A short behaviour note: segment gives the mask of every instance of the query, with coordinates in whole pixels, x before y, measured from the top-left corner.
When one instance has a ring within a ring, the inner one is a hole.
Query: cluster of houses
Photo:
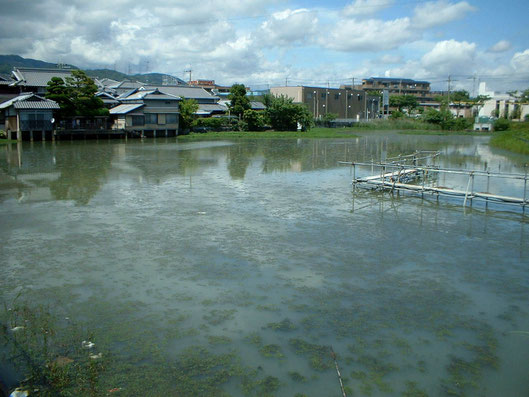
[[[176,136],[179,132],[179,102],[184,99],[194,99],[198,104],[197,117],[229,117],[228,87],[217,86],[214,81],[199,80],[187,83],[177,78],[160,86],[136,81],[118,81],[106,78],[94,80],[99,90],[97,95],[109,110],[110,116],[85,118],[78,117],[57,124],[53,113],[59,109],[58,103],[45,98],[47,83],[54,77],[66,78],[71,75],[71,69],[14,68],[10,76],[0,76],[0,130],[6,131],[9,139],[30,140],[51,140],[58,131],[105,131],[118,134],[126,133],[141,136]],[[337,116],[336,123],[350,124],[361,120],[366,121],[386,116],[390,113],[388,98],[392,95],[415,95],[422,109],[441,107],[435,98],[446,93],[430,91],[430,82],[407,79],[371,78],[362,80],[361,84],[343,85],[339,88],[300,86],[273,87],[268,91],[273,95],[290,97],[296,103],[304,104],[317,120],[329,114]],[[450,109],[456,117],[472,117],[478,113],[479,129],[490,129],[490,116],[508,117],[516,108],[522,120],[529,112],[529,105],[516,104],[514,99],[507,96],[500,97],[486,90],[485,83],[481,83],[479,95],[488,95],[491,99],[478,109],[471,103],[451,104]],[[264,105],[259,102],[251,102],[252,109],[265,110]]]
[[[46,140],[53,139],[53,133],[60,131],[72,132],[81,130],[85,133],[103,131],[121,133],[125,131],[130,134],[140,136],[176,136],[179,130],[179,102],[185,99],[194,99],[198,104],[197,117],[211,117],[229,115],[227,95],[230,91],[225,89],[217,93],[212,89],[189,85],[180,80],[173,80],[171,85],[153,85],[136,81],[117,81],[107,78],[94,80],[99,90],[96,94],[109,110],[110,117],[77,117],[57,123],[53,113],[60,108],[56,102],[45,98],[47,83],[54,77],[64,78],[71,76],[71,69],[61,69],[15,68],[10,77],[0,77],[0,130],[6,131],[9,139],[30,140]],[[251,101],[252,109],[261,110],[265,108],[262,103]]]

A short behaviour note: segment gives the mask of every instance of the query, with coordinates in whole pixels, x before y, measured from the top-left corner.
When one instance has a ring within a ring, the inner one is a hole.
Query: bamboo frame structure
[[[433,165],[419,165],[419,161],[424,160],[429,161],[434,160],[441,153],[426,151],[418,151],[412,154],[389,158],[382,162],[338,162],[342,164],[346,164],[352,166],[353,180],[353,186],[380,189],[386,191],[405,191],[419,193],[423,196],[426,193],[462,198],[464,208],[475,199],[484,200],[488,205],[488,201],[506,204],[520,205],[525,214],[525,207],[529,205],[529,199],[527,194],[528,170],[528,164],[525,165],[525,174],[493,172],[489,171],[443,168]],[[523,181],[523,197],[515,197],[496,194],[489,192],[490,178],[518,180]],[[469,177],[465,191],[447,187],[427,185],[430,175],[442,174],[465,175]],[[474,185],[476,177],[487,178],[487,192],[476,192]],[[365,177],[356,177],[356,167],[371,167],[373,175]],[[380,173],[375,173],[375,168],[379,169]],[[417,183],[420,179],[421,183]]]

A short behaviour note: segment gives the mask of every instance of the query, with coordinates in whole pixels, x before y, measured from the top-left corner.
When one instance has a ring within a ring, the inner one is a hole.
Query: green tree
[[[313,119],[312,115],[304,105],[293,103],[293,99],[282,95],[278,97],[270,95],[267,95],[264,100],[267,105],[266,113],[273,129],[280,131],[296,131],[299,123],[302,130],[306,130],[312,128]]]
[[[59,113],[60,117],[87,116],[91,117],[108,115],[109,113],[101,99],[95,96],[98,90],[93,80],[87,76],[85,72],[80,70],[73,70],[70,76],[66,77],[65,80],[54,76],[47,84],[47,91],[46,98],[57,101],[61,109]]]
[[[450,99],[456,106],[456,116],[459,117],[460,110],[463,105],[471,102],[471,100],[468,91],[464,90],[459,90],[457,91],[453,91],[450,95]]]
[[[250,101],[246,94],[247,93],[246,88],[243,84],[234,84],[230,89],[230,93],[228,96],[230,103],[229,108],[232,114],[237,116],[241,119],[245,111],[251,108]]]
[[[190,129],[193,123],[196,118],[196,113],[199,107],[198,102],[194,99],[184,99],[179,103],[180,119],[180,129],[185,130]]]
[[[389,101],[389,106],[398,108],[399,112],[406,112],[409,116],[413,110],[417,108],[418,104],[417,98],[413,95],[396,95],[394,96],[390,96]]]
[[[75,108],[73,103],[68,92],[68,89],[63,79],[58,77],[53,77],[47,84],[47,92],[45,96],[48,99],[55,101],[60,106],[60,110],[57,112],[57,116],[60,120],[66,117],[75,115]]]
[[[338,118],[338,114],[334,113],[326,113],[322,118],[323,123],[326,127],[330,127],[331,123]]]
[[[246,124],[246,129],[249,131],[259,131],[264,127],[265,123],[265,118],[263,113],[259,111],[249,109],[244,111],[243,119]]]

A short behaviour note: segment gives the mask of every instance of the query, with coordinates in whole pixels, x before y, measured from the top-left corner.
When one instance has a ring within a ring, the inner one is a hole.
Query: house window
[[[334,99],[337,100],[340,98],[340,94],[336,93],[334,96]]]
[[[325,98],[326,96],[325,92],[322,92],[321,95],[322,98]]]
[[[308,101],[309,100],[312,99],[312,93],[307,93],[306,97]]]
[[[158,114],[145,113],[145,124],[157,124],[158,122]]]
[[[178,121],[178,115],[176,114],[166,114],[166,124],[176,124]]]
[[[132,119],[132,126],[141,126],[145,125],[145,117],[141,115],[138,115],[134,116],[133,114]]]

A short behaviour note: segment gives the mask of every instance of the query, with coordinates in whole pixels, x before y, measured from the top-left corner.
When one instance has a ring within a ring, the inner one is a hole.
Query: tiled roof
[[[13,106],[17,109],[60,109],[59,105],[55,102],[51,100],[46,99],[34,94],[31,93],[18,96],[0,104],[0,109],[4,109]]]
[[[178,100],[182,99],[178,96],[159,91],[157,88],[153,90],[139,90],[132,94],[126,97],[120,98],[122,101],[137,100]]]
[[[208,115],[215,111],[220,112],[224,112],[228,110],[225,106],[217,104],[198,104],[199,107],[196,113],[196,114],[203,115]]]
[[[254,101],[250,101],[251,109],[254,110],[265,110],[266,108],[266,107],[262,102]]]
[[[190,99],[213,99],[218,100],[219,98],[214,96],[204,89],[199,87],[173,86],[156,86],[146,85],[143,87],[147,90],[157,89],[163,93],[175,95],[183,98]]]
[[[46,87],[48,82],[54,77],[58,77],[63,79],[63,80],[67,77],[71,77],[71,70],[59,69],[50,69],[28,68],[15,68],[13,73],[17,80],[15,84],[19,85],[35,87]]]
[[[119,105],[109,110],[110,115],[111,114],[125,114],[144,106],[144,104],[139,103],[141,104],[125,104]]]
[[[15,103],[14,104],[14,108],[17,109],[41,109],[56,110],[60,109],[60,106],[55,102],[50,100],[47,100],[43,101],[19,101]]]

